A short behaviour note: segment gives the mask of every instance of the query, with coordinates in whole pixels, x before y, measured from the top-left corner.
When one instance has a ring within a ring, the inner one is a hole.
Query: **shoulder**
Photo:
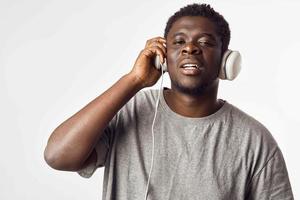
[[[272,146],[277,146],[277,144],[275,140],[269,130],[262,123],[252,116],[248,114],[239,108],[233,105],[228,103],[231,108],[229,113],[231,121],[239,131],[241,131],[245,134],[249,134],[248,135],[252,140],[258,142],[260,141]],[[247,137],[247,135],[243,135],[246,137]]]
[[[154,106],[158,96],[158,90],[156,89],[148,89],[146,90],[141,90],[135,94],[135,96],[131,98],[129,102],[125,105],[125,107],[134,108],[136,109],[142,106],[142,107],[146,106],[148,107],[152,107]]]
[[[154,110],[155,108],[155,103],[157,99],[158,91],[159,90],[153,89],[148,89],[146,90],[141,90],[134,95],[120,110],[118,113],[118,115],[127,116],[127,117],[131,117],[143,114],[143,113],[147,113]]]
[[[260,122],[256,119],[235,106],[230,104],[231,108],[229,114],[230,115],[229,120],[232,124],[235,134],[239,135],[240,141],[239,151],[243,152],[245,158],[251,166],[250,169],[253,175],[260,171],[271,158],[280,150],[276,141],[270,131]]]
[[[158,90],[156,89],[144,89],[146,90],[141,90],[136,94],[134,98],[138,101],[152,103],[156,101],[158,96]]]

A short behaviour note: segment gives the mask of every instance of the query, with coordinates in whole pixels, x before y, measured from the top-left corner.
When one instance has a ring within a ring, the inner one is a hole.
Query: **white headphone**
[[[238,75],[241,69],[241,54],[237,51],[229,50],[229,49],[224,52],[224,53],[221,64],[219,74],[219,78],[225,80],[231,80],[235,79]]]
[[[223,80],[231,80],[235,79],[238,75],[241,69],[241,55],[238,51],[234,51],[229,49],[225,51],[223,55],[220,68],[219,75],[218,77]],[[163,64],[160,64],[160,60],[159,56],[156,56],[155,59],[155,65],[157,69],[162,69],[165,73],[167,70],[167,66],[165,61]]]

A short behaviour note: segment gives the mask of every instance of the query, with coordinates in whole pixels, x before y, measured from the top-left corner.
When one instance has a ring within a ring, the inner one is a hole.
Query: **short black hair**
[[[228,47],[230,40],[230,30],[229,26],[227,22],[222,15],[217,12],[208,4],[198,4],[194,3],[181,8],[170,17],[167,22],[164,33],[164,37],[167,38],[167,36],[171,28],[175,21],[176,21],[180,18],[186,16],[198,16],[205,17],[212,21],[215,25],[217,34],[220,36],[222,44],[222,53],[224,53],[228,48]]]

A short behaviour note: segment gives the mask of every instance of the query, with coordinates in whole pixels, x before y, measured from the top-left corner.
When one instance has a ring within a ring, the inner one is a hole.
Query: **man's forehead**
[[[216,40],[218,39],[218,36],[215,34],[208,31],[202,31],[200,32],[194,29],[190,31],[188,31],[185,29],[181,30],[181,29],[176,32],[170,34],[171,38],[175,38],[177,37],[189,35],[193,36],[193,35],[201,37],[208,37],[213,39]]]
[[[215,34],[215,26],[213,22],[207,18],[199,16],[184,16],[175,21],[170,30],[173,34],[179,32],[191,31],[206,32],[211,34]]]
[[[179,37],[180,35],[185,36],[192,36],[190,37],[199,36],[207,36],[215,40],[216,41],[221,41],[221,37],[217,34],[215,24],[209,19],[205,17],[197,16],[184,16],[175,21],[172,26],[168,34],[166,40],[174,38],[173,39],[177,36]]]

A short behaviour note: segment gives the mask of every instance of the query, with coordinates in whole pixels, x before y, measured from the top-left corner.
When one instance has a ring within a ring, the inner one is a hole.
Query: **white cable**
[[[145,195],[145,200],[147,200],[148,192],[150,181],[152,171],[154,156],[154,138],[155,140],[154,135],[154,125],[158,109],[159,101],[162,88],[163,84],[163,68],[161,65],[160,69],[161,68],[162,75],[161,78],[161,82],[159,92],[157,96],[155,111],[154,118],[152,124],[152,155],[151,164],[148,180],[147,187]]]

